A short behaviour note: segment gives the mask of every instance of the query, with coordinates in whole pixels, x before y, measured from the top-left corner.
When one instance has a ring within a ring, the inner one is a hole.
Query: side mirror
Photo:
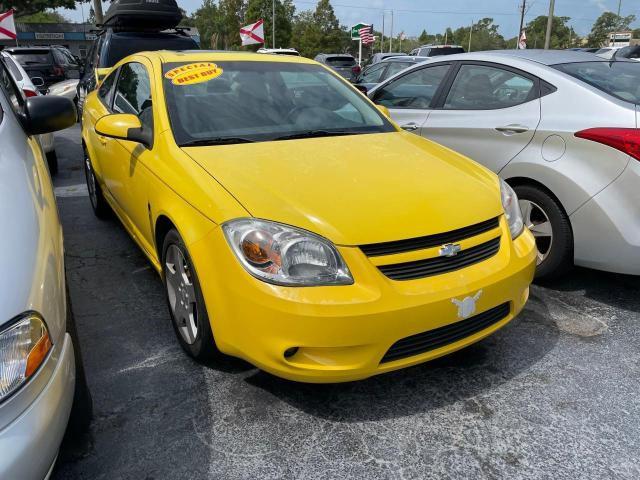
[[[116,139],[132,141],[143,145],[150,149],[152,145],[152,134],[147,129],[143,129],[140,119],[136,116],[131,114],[110,114],[99,119],[95,126],[96,133],[102,136]]]
[[[377,109],[384,115],[388,118],[391,118],[390,112],[386,106],[376,104]]]
[[[45,84],[44,79],[41,77],[35,76],[31,78],[31,81],[35,87],[43,87]]]
[[[359,84],[354,84],[353,86],[362,93],[366,96],[368,92],[368,88],[366,86]]]
[[[50,96],[38,96],[27,98],[21,119],[25,130],[31,135],[36,135],[54,132],[68,128],[76,124],[77,118],[77,114],[76,109],[72,101],[64,97]]]

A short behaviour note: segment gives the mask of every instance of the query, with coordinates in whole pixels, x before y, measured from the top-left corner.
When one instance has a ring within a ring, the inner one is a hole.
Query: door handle
[[[519,125],[506,125],[508,126],[496,127],[495,130],[507,134],[514,134],[525,133],[529,130],[528,127],[523,126]]]
[[[406,131],[414,131],[418,130],[419,126],[415,123],[411,122],[412,123],[405,124],[401,126],[402,129]]]

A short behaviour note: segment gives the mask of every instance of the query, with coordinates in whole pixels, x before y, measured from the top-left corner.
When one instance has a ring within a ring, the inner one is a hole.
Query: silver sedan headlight
[[[502,203],[506,218],[508,223],[512,238],[515,239],[524,231],[524,222],[516,193],[504,180],[500,179]]]
[[[33,312],[27,312],[9,326],[0,332],[0,401],[12,394],[24,384],[35,373],[45,360],[52,347],[52,343],[44,320],[37,314]]]
[[[249,273],[259,279],[269,283],[286,286],[348,285],[353,283],[353,279],[344,261],[334,245],[329,241],[310,232],[274,222],[247,218],[235,220],[225,223],[222,227],[228,243],[243,266]]]

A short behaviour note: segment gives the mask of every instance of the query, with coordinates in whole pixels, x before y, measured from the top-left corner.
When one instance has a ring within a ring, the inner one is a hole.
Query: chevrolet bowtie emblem
[[[461,246],[458,244],[446,244],[441,247],[439,251],[439,256],[449,257],[453,257],[457,255],[461,250]]]

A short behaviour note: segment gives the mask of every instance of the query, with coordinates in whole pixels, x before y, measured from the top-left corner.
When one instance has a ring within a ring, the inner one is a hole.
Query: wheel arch
[[[155,247],[158,260],[161,265],[162,261],[162,249],[165,237],[169,232],[170,230],[174,229],[178,232],[178,229],[174,222],[165,214],[161,214],[155,219],[154,230],[154,235]]]

